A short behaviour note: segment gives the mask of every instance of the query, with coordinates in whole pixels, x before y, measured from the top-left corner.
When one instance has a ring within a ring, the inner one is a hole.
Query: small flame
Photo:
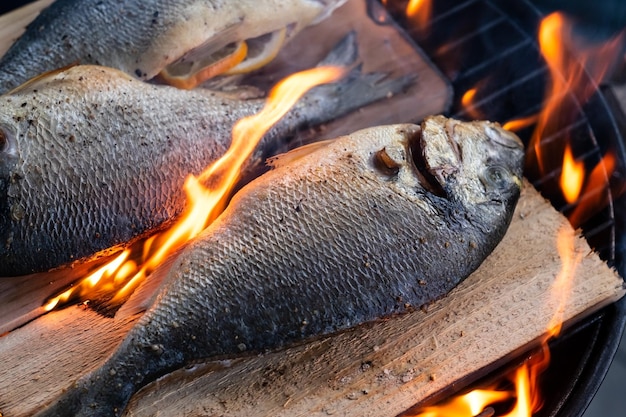
[[[444,402],[433,406],[425,407],[416,414],[411,414],[412,417],[462,417],[491,416],[496,414],[495,409],[503,409],[505,405],[514,402],[504,414],[498,414],[499,417],[532,417],[543,405],[539,384],[541,374],[546,370],[550,362],[550,351],[547,342],[561,332],[565,305],[571,291],[572,280],[575,275],[576,269],[582,258],[582,254],[575,250],[575,232],[569,227],[562,227],[558,232],[556,245],[561,261],[561,269],[552,286],[550,293],[550,305],[555,305],[554,312],[546,327],[546,331],[541,340],[541,348],[538,353],[533,355],[522,365],[505,377],[514,385],[512,389],[497,388],[499,384],[491,385],[482,389],[475,389],[465,394],[457,396]]]
[[[113,302],[122,300],[147,276],[172,253],[199,234],[223,209],[228,195],[238,179],[241,167],[265,133],[272,126],[310,89],[317,85],[336,81],[345,74],[345,69],[336,67],[320,67],[294,74],[277,84],[270,93],[266,105],[258,114],[241,119],[234,127],[231,146],[225,154],[197,177],[191,175],[185,180],[184,188],[188,201],[186,211],[173,227],[166,231],[126,250],[73,287],[45,303],[44,308],[48,312],[58,305],[80,297],[88,296],[97,286],[100,291],[117,289],[124,285],[113,298]],[[203,183],[211,183],[211,188],[204,187]]]
[[[526,117],[509,121],[503,124],[503,128],[510,131],[517,132],[521,130],[529,127],[536,123],[538,119],[538,115],[533,115]]]
[[[570,146],[566,146],[566,147],[563,159],[562,172],[560,178],[560,187],[567,202],[571,204],[577,201],[583,185],[585,174],[584,163],[580,161],[576,161],[573,156],[572,151]]]
[[[470,118],[475,119],[481,119],[485,117],[476,105],[476,97],[479,87],[480,86],[476,86],[466,91],[461,98],[461,103],[466,113]]]
[[[606,206],[609,202],[609,195],[607,191],[608,180],[616,168],[616,158],[613,153],[608,152],[593,169],[587,178],[584,188],[582,189],[580,201],[572,212],[567,216],[573,227],[577,228],[590,218],[600,209]],[[614,195],[614,197],[624,192],[624,189],[610,188]]]
[[[431,18],[432,10],[432,0],[410,0],[406,8],[405,12],[408,18],[416,25],[418,29],[425,29]]]
[[[477,389],[465,394],[454,398],[442,404],[423,408],[419,413],[414,415],[414,417],[473,417],[480,414],[490,405],[512,399],[513,393],[509,391],[503,391],[488,389],[483,390]]]

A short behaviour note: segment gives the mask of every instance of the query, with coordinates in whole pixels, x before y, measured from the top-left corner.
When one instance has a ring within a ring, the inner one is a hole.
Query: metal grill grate
[[[427,27],[418,28],[406,19],[401,10],[396,10],[395,16],[407,30],[409,34],[425,51],[452,83],[455,94],[451,115],[463,119],[483,118],[503,122],[535,114],[541,109],[549,73],[540,53],[536,38],[541,13],[527,0],[471,0],[460,3],[452,0],[439,0],[433,3],[433,15]],[[583,233],[589,242],[609,264],[618,266],[622,276],[626,275],[623,266],[624,251],[615,239],[625,234],[615,217],[614,200],[610,186],[620,182],[625,170],[626,153],[623,148],[623,140],[612,112],[601,90],[597,91],[588,103],[580,104],[571,93],[567,98],[568,108],[576,109],[579,114],[571,124],[561,126],[542,141],[541,148],[544,152],[553,154],[559,159],[570,136],[575,158],[584,163],[588,173],[609,150],[617,156],[618,166],[612,178],[606,177],[606,187],[600,187],[584,197],[581,203],[599,193],[604,193],[603,199],[608,204],[582,225]],[[546,172],[540,173],[535,166],[526,166],[526,176],[564,214],[570,214],[576,207],[566,203],[561,195],[558,181],[561,171],[560,160]],[[463,93],[476,87],[476,93],[469,107],[462,103]],[[520,137],[528,144],[534,125],[519,132]]]
[[[549,74],[537,43],[537,33],[542,14],[529,0],[470,0],[462,2],[451,0],[432,1],[432,16],[427,27],[417,28],[404,15],[405,2],[391,7],[392,15],[451,81],[455,95],[450,115],[462,119],[484,118],[504,122],[535,114],[541,109]],[[611,195],[611,188],[623,183],[626,176],[626,153],[620,126],[625,127],[626,123],[620,123],[621,111],[611,105],[612,97],[599,87],[587,103],[581,105],[571,93],[566,106],[580,113],[573,122],[559,126],[543,139],[541,150],[555,153],[559,161],[541,175],[536,166],[527,166],[525,175],[557,209],[568,216],[579,204],[567,204],[561,194],[558,183],[564,146],[570,140],[575,158],[583,162],[588,173],[607,152],[612,152],[617,160],[615,172],[606,179],[606,183],[586,195],[579,203],[601,195],[607,204],[582,224],[583,234],[604,260],[617,268],[621,275],[625,277],[626,231],[623,215],[615,217],[626,202],[626,195]],[[551,344],[554,360],[544,376],[545,405],[539,416],[573,416],[582,414],[599,386],[617,349],[625,321],[626,302],[622,300],[591,316],[568,330]],[[463,93],[478,86],[470,108],[462,104]],[[527,145],[535,126],[531,126],[517,133]]]

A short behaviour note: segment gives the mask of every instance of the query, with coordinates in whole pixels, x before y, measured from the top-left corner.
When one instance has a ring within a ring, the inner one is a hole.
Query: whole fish
[[[160,74],[169,82],[183,88],[191,88],[208,78],[221,72],[245,72],[255,69],[268,62],[277,54],[282,44],[305,27],[323,19],[345,0],[137,0],[56,0],[33,21],[0,61],[0,93],[6,92],[39,74],[77,63],[110,66],[142,80],[148,80]]]
[[[156,378],[195,360],[270,350],[416,308],[443,296],[476,269],[500,241],[508,226],[520,192],[524,146],[515,135],[490,122],[461,122],[439,116],[425,119],[421,127],[410,124],[371,128],[343,137],[305,155],[302,151],[279,158],[276,169],[254,180],[236,194],[227,210],[176,259],[156,300],[102,367],[71,385],[60,399],[37,416],[119,416],[133,393]]]
[[[188,174],[197,175],[223,154],[230,145],[232,125],[241,118],[258,112],[266,102],[262,99],[243,100],[201,89],[189,91],[143,83],[117,70],[93,66],[77,66],[33,81],[8,95],[0,96],[0,276],[14,276],[46,270],[113,249],[165,226],[184,210],[186,199],[182,186]],[[361,74],[357,67],[341,82],[313,88],[262,140],[249,164],[261,164],[300,129],[327,121],[403,89],[413,81],[409,77],[381,80],[382,74]],[[323,63],[350,65],[358,56],[354,33],[339,43]]]

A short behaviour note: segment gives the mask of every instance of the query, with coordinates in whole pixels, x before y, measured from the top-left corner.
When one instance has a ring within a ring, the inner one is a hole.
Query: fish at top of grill
[[[308,154],[302,151],[278,157],[277,168],[251,182],[237,193],[223,214],[185,250],[173,264],[155,301],[103,366],[69,386],[65,394],[37,417],[88,416],[120,416],[132,394],[161,375],[196,360],[241,355],[242,351],[264,352],[418,307],[442,297],[477,268],[504,236],[520,193],[523,152],[522,142],[513,134],[488,121],[464,123],[438,116],[428,118],[419,126],[406,124],[371,128],[332,141]]]
[[[117,70],[94,66],[78,66],[32,81],[0,99],[0,276],[14,276],[43,271],[113,249],[165,226],[183,211],[186,201],[183,185],[188,174],[198,175],[230,147],[232,127],[237,120],[258,112],[265,103],[264,99],[239,99],[232,96],[200,89],[190,91],[143,83]],[[413,83],[412,77],[386,78],[381,73],[363,74],[356,68],[340,82],[314,88],[265,136],[244,168],[250,170],[280,149],[300,129],[332,120],[341,115],[402,90]],[[355,35],[351,34],[338,44],[322,63],[347,66],[353,64],[358,55]]]
[[[326,17],[346,0],[225,0],[56,0],[29,25],[26,31],[0,60],[0,93],[7,92],[31,78],[43,73],[73,64],[93,64],[113,67],[142,80],[149,80],[160,74],[165,81],[182,88],[191,88],[212,76],[222,73],[244,73],[255,69],[270,61],[277,54],[284,42],[292,37],[303,28]]]

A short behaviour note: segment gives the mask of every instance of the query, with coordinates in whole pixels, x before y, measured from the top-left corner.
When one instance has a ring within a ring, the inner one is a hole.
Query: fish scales
[[[508,226],[520,191],[523,151],[521,142],[513,135],[490,123],[464,124],[438,117],[428,118],[421,126],[403,125],[372,128],[339,139],[304,157],[278,160],[278,167],[247,185],[233,199],[227,210],[176,259],[153,305],[138,322],[104,366],[76,382],[54,405],[37,416],[99,416],[120,415],[131,394],[157,377],[199,359],[237,356],[247,351],[264,352],[416,308],[442,297],[478,267],[501,239]],[[396,170],[381,169],[377,159],[383,151],[387,156],[381,159]],[[421,160],[425,161],[426,169],[414,165]]]
[[[167,66],[179,59],[192,50],[215,43],[215,48],[233,42],[259,36],[290,26],[289,37],[308,25],[327,15],[344,1],[261,0],[57,0],[40,14],[0,60],[0,94],[9,91],[31,78],[46,72],[77,63],[110,66],[142,80],[150,80]]]
[[[198,175],[230,147],[232,125],[241,118],[257,113],[266,104],[264,99],[239,100],[234,96],[200,89],[189,91],[143,83],[117,70],[94,66],[78,66],[45,77],[0,98],[0,246],[0,276],[10,276],[42,271],[111,251],[120,246],[165,226],[183,211],[186,201],[183,184],[188,174]],[[380,80],[380,74],[360,74],[356,68],[343,81],[315,88],[301,99],[274,128],[267,133],[243,169],[260,165],[300,129],[327,121],[400,90],[413,81],[408,78]],[[333,53],[349,63],[356,58],[355,37],[350,34]]]

